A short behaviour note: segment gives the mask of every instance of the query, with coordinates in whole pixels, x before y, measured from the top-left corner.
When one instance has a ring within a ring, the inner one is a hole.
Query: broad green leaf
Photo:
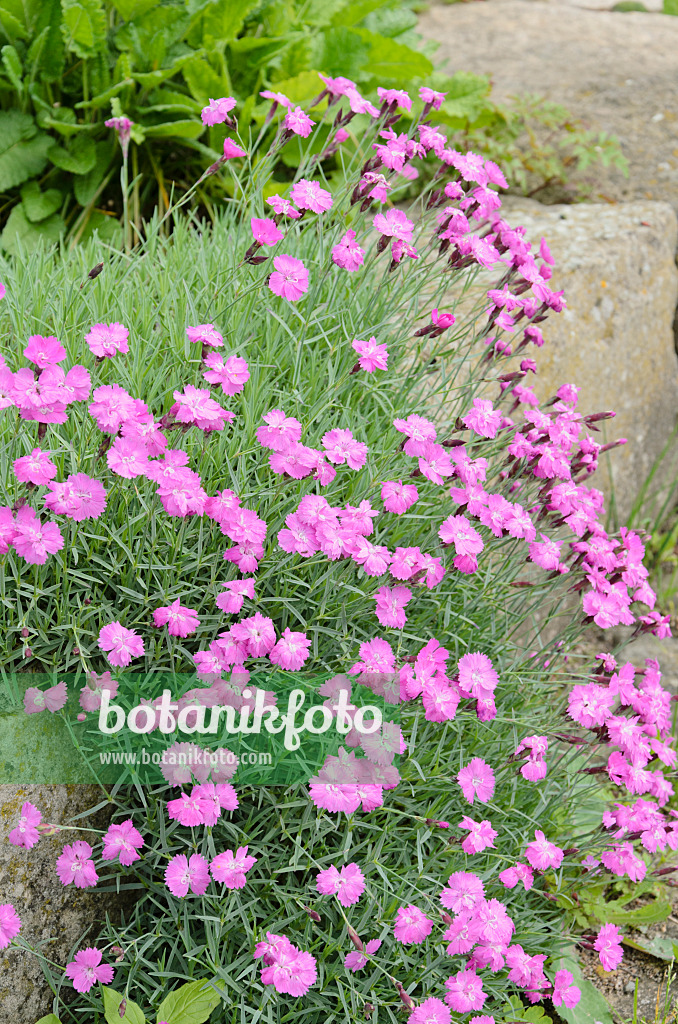
[[[120,1016],[120,1005],[125,995],[107,986],[103,986],[104,1015],[108,1024],[145,1024],[145,1016],[138,1004],[131,999],[127,998],[124,1016]]]
[[[133,21],[137,19],[157,5],[157,0],[111,0],[112,5],[125,22]]]
[[[47,165],[47,152],[53,142],[48,135],[37,132],[35,124],[31,117],[16,110],[0,111],[0,194],[41,173]]]
[[[80,135],[74,138],[67,149],[56,144],[51,146],[48,152],[49,159],[58,167],[75,174],[85,174],[92,170],[96,161],[96,149],[94,141],[88,136]]]
[[[14,46],[9,45],[5,45],[0,52],[2,56],[2,64],[7,75],[18,94],[21,95],[23,91],[23,68],[17,51]]]
[[[57,210],[62,202],[62,193],[57,189],[49,189],[44,192],[41,191],[37,181],[31,180],[22,186],[20,193],[24,212],[31,223],[43,221]]]
[[[342,26],[351,27],[358,26],[368,15],[377,10],[384,7],[385,0],[355,0],[345,4],[341,4],[338,10],[331,16],[330,23],[335,26]]]
[[[197,55],[185,64],[182,69],[183,76],[193,97],[205,106],[210,98],[218,98],[227,94],[228,84],[219,73],[214,70],[206,58],[201,55]]]
[[[40,12],[36,25],[36,35],[28,54],[29,60],[39,62],[37,70],[40,80],[47,82],[57,81],[63,73],[65,62],[65,49],[62,31],[62,12],[60,0],[42,0],[40,7]],[[44,43],[38,42],[42,38]]]
[[[424,78],[433,71],[433,64],[426,56],[397,41],[372,33],[365,29],[356,29],[355,31],[363,41],[369,45],[369,53],[368,68],[371,76],[383,83],[388,81],[405,86],[409,85],[412,78]]]
[[[61,1024],[60,1020],[57,1016],[51,1013],[41,1018],[35,1024]]]
[[[30,252],[36,249],[43,243],[50,245],[57,242],[66,229],[65,223],[60,215],[54,214],[39,223],[33,224],[28,220],[21,204],[12,210],[0,238],[0,248],[11,255],[17,255],[21,246],[26,251]]]
[[[440,113],[446,118],[459,119],[466,121],[474,121],[486,106],[491,87],[489,77],[461,71],[448,79],[439,87],[447,94]]]
[[[0,0],[0,26],[11,42],[15,38],[25,39],[31,36],[34,30],[36,20],[39,16],[41,0]]]
[[[159,1006],[157,1018],[158,1022],[164,1021],[168,1024],[204,1024],[221,1000],[221,995],[213,987],[207,987],[206,981],[200,980],[182,985],[167,996]]]
[[[553,976],[559,970],[565,969],[570,971],[573,977],[573,983],[580,989],[581,997],[579,1002],[574,1008],[568,1008],[561,1004],[557,1009],[559,1016],[569,1024],[613,1024],[613,1018],[609,1005],[603,996],[589,980],[584,977],[577,961],[569,957],[560,957],[552,963]]]
[[[201,121],[197,120],[180,119],[180,120],[164,122],[156,125],[148,126],[143,126],[144,135],[148,138],[177,138],[196,139],[204,132],[205,128]]]
[[[630,925],[635,926],[653,924],[667,919],[671,912],[671,905],[666,899],[658,897],[653,900],[635,909],[627,909],[625,901],[618,901],[596,902],[591,905],[592,914],[602,923],[610,923],[618,925]]]
[[[368,80],[372,74],[372,69],[368,67],[372,44],[355,31],[343,26],[338,26],[316,34],[313,41],[312,65],[322,69],[324,73],[332,77],[341,75],[359,83]]]
[[[652,939],[639,938],[635,941],[628,938],[623,938],[623,944],[630,947],[647,953],[659,959],[664,960],[669,962],[678,958],[678,944],[673,939],[662,936],[657,936]]]
[[[81,101],[75,104],[75,109],[98,109],[102,108],[110,103],[112,99],[118,95],[122,89],[129,85],[133,85],[135,81],[131,78],[127,78],[116,83],[104,92],[87,101]]]
[[[104,10],[100,0],[61,0],[63,20],[62,31],[66,47],[82,58],[93,56],[95,52],[104,46],[106,38],[106,22]]]
[[[75,177],[73,184],[76,201],[85,207],[93,201],[111,163],[111,152],[112,148],[109,142],[96,143],[96,159],[94,167],[87,173]]]
[[[275,92],[281,92],[296,104],[306,103],[319,95],[324,88],[324,84],[317,71],[305,71],[294,77],[274,83]]]
[[[115,245],[119,245],[122,241],[123,236],[122,231],[122,226],[116,217],[108,215],[99,210],[93,210],[82,232],[79,236],[79,241],[83,242],[92,237],[96,232],[100,240]]]
[[[40,127],[46,129],[54,129],[60,134],[66,136],[77,134],[82,131],[86,131],[90,130],[90,126],[78,124],[75,112],[71,108],[65,107],[60,108],[44,110],[39,111],[35,119]]]
[[[391,8],[376,11],[370,14],[365,18],[364,27],[370,31],[389,38],[396,38],[416,27],[418,18],[414,12],[406,8]]]
[[[149,72],[132,72],[130,76],[147,90],[159,85],[166,80],[172,77],[180,71],[186,63],[193,59],[193,54],[186,54],[174,60],[171,64],[166,67]]]
[[[247,15],[259,5],[259,0],[217,0],[205,9],[199,16],[201,26],[203,46],[208,49],[236,38],[242,29]]]
[[[669,15],[674,15],[678,16],[678,0],[664,0],[663,5],[663,13]]]

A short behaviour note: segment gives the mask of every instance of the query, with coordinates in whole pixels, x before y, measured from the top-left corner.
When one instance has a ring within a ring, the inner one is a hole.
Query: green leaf
[[[370,43],[355,31],[343,26],[331,28],[324,32],[316,34],[313,41],[312,65],[323,69],[323,73],[333,77],[341,75],[357,82],[366,81],[371,77],[372,70],[368,66],[371,49]]]
[[[33,223],[43,221],[57,210],[62,202],[61,192],[57,189],[49,189],[42,193],[36,180],[31,180],[22,186],[21,191],[22,206],[28,220]]]
[[[405,45],[363,29],[354,30],[363,41],[369,44],[369,56],[368,69],[371,76],[383,83],[389,81],[404,86],[409,85],[412,78],[424,78],[433,72],[433,64],[426,56]]]
[[[65,62],[65,50],[62,32],[62,13],[60,0],[42,0],[40,11],[35,30],[36,34],[28,54],[29,60],[39,62],[39,77],[44,82],[53,82],[59,80],[63,73]]]
[[[122,89],[129,85],[133,85],[135,81],[131,78],[127,78],[122,81],[116,83],[104,92],[87,101],[81,101],[75,104],[75,109],[99,109],[108,105],[113,98],[117,96]]]
[[[674,15],[678,16],[678,0],[664,0],[663,5],[663,13],[669,15]]]
[[[23,39],[31,36],[34,30],[36,18],[39,16],[41,0],[3,0],[0,4],[0,25],[7,36],[11,41],[13,37]]]
[[[304,71],[296,76],[282,81],[276,81],[274,87],[276,92],[281,92],[296,104],[306,103],[318,95],[324,89],[324,84],[316,71]]]
[[[590,908],[594,916],[602,923],[610,923],[618,925],[624,925],[637,926],[657,923],[667,919],[671,913],[671,904],[664,898],[658,897],[653,900],[633,910],[627,909],[626,904],[630,900],[615,900],[593,903]]]
[[[51,1013],[41,1018],[35,1024],[61,1024],[60,1020],[57,1016]]]
[[[245,17],[259,5],[259,0],[216,0],[216,2],[209,4],[196,20],[201,21],[202,37],[203,46],[209,50],[220,43],[224,43],[236,38],[243,28]]]
[[[112,5],[125,22],[134,21],[153,8],[157,4],[157,0],[111,0]]]
[[[106,21],[104,11],[100,0],[61,0],[63,20],[62,29],[63,37],[67,48],[83,59],[92,56],[105,45],[106,38]]]
[[[19,205],[12,210],[0,238],[0,248],[11,255],[19,254],[20,247],[29,252],[36,250],[43,243],[50,245],[57,242],[66,229],[65,221],[57,213],[36,224],[32,224],[26,217],[23,207]]]
[[[657,936],[651,940],[643,938],[632,940],[626,937],[622,939],[623,944],[630,947],[649,954],[659,959],[669,962],[678,958],[678,944],[670,938],[661,936]]]
[[[94,168],[96,161],[96,149],[94,141],[87,135],[77,135],[67,149],[56,144],[52,145],[48,152],[49,159],[60,169],[76,174],[86,174]]]
[[[124,1014],[121,1018],[119,1010],[125,995],[107,986],[103,986],[104,1015],[108,1024],[145,1024],[145,1016],[138,1004],[131,999],[127,999]]]
[[[82,232],[79,237],[79,242],[85,242],[97,232],[100,241],[106,242],[112,245],[117,246],[121,244],[123,239],[122,225],[115,216],[108,215],[100,210],[93,210]]]
[[[204,1024],[221,1000],[221,995],[213,988],[207,988],[205,980],[199,980],[182,985],[169,994],[159,1006],[157,1018],[158,1022],[165,1021],[169,1024]]]
[[[111,147],[110,142],[101,142],[96,145],[96,161],[94,167],[86,174],[75,176],[73,183],[75,198],[80,205],[86,206],[93,201],[111,163]]]
[[[37,132],[33,118],[16,110],[0,111],[0,194],[41,173],[47,164],[47,152],[53,141],[45,134]]]
[[[4,69],[13,86],[18,94],[21,95],[23,91],[23,71],[21,61],[17,51],[14,46],[6,45],[1,48],[2,61]]]
[[[339,9],[332,15],[330,23],[335,26],[339,26],[354,27],[359,25],[368,15],[377,10],[384,7],[384,0],[355,0],[346,4],[342,4]]]
[[[561,957],[554,961],[552,965],[553,972],[564,969],[569,970],[573,977],[573,983],[581,990],[581,998],[578,1004],[572,1008],[568,1008],[561,1004],[557,1009],[559,1016],[569,1024],[613,1024],[613,1017],[608,1003],[595,986],[587,979],[583,975],[577,961],[569,957]]]
[[[183,67],[187,63],[193,59],[194,54],[186,54],[174,60],[171,64],[166,67],[149,72],[132,72],[131,77],[146,89],[150,89],[177,74]]]
[[[143,126],[143,130],[146,137],[151,138],[179,138],[196,139],[204,132],[205,128],[201,121],[195,120],[181,119],[174,121],[170,121],[150,126]]]
[[[201,55],[196,55],[183,66],[182,72],[192,96],[204,106],[210,98],[218,98],[225,95],[229,87],[222,76],[215,71],[206,58]]]

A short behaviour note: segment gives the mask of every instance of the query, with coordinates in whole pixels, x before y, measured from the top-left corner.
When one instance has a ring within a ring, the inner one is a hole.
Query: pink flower
[[[274,257],[275,271],[269,276],[269,288],[273,293],[290,301],[298,301],[308,290],[308,271],[302,261],[286,254]]]
[[[494,693],[498,680],[497,674],[493,667],[491,660],[487,655],[477,652],[464,654],[458,663],[458,682],[463,694],[478,699],[486,699]]]
[[[248,365],[243,358],[231,355],[224,360],[220,353],[210,352],[205,358],[204,363],[209,368],[202,376],[211,384],[220,384],[223,392],[230,396],[240,393],[243,389],[250,376]]]
[[[283,238],[283,234],[279,229],[274,220],[267,218],[251,218],[251,225],[253,234],[256,241],[261,245],[270,246],[274,245]]]
[[[184,638],[194,632],[200,624],[196,611],[182,606],[178,597],[171,605],[157,608],[153,612],[154,623],[157,628],[167,624],[170,635]]]
[[[436,110],[440,110],[441,107],[446,95],[445,93],[437,92],[428,87],[421,87],[418,94],[420,98],[424,103],[429,104]]]
[[[411,904],[407,906],[399,908],[397,912],[394,933],[395,938],[404,944],[420,944],[432,932],[433,922],[415,905]]]
[[[309,136],[315,123],[303,110],[299,105],[293,110],[290,108],[284,119],[284,126],[287,130],[305,138]]]
[[[505,887],[511,889],[522,882],[524,889],[527,891],[531,889],[534,883],[534,876],[531,868],[518,861],[514,866],[510,867],[499,874],[499,879]]]
[[[247,654],[252,657],[263,657],[273,649],[276,641],[274,625],[271,618],[263,616],[257,611],[253,616],[244,619],[232,626],[230,632],[234,639],[247,646]]]
[[[281,637],[269,653],[269,659],[275,664],[286,670],[295,671],[301,668],[308,658],[311,641],[304,632],[294,632],[286,627]]]
[[[556,869],[561,865],[564,855],[563,850],[546,840],[544,833],[540,830],[535,830],[535,841],[529,844],[526,848],[525,854],[526,858],[532,867],[542,870],[550,868]]]
[[[292,205],[290,201],[278,195],[273,195],[265,200],[270,205],[277,214],[287,216],[293,219],[298,219],[302,216]]]
[[[143,656],[145,652],[143,639],[134,631],[123,627],[119,621],[115,621],[101,628],[98,639],[98,647],[108,653],[108,659],[111,664],[117,667],[125,667],[135,658]]]
[[[457,778],[465,798],[472,805],[476,796],[481,803],[487,803],[491,798],[494,792],[495,786],[494,774],[491,767],[481,758],[476,757],[471,760],[468,765],[458,773]]]
[[[148,457],[145,444],[136,438],[132,437],[117,437],[106,453],[107,464],[112,471],[123,478],[130,479],[145,475],[148,468]]]
[[[365,251],[355,243],[356,233],[354,230],[348,230],[342,237],[339,242],[332,249],[332,260],[338,266],[350,272],[356,271],[362,266],[364,261]]]
[[[185,385],[183,393],[175,390],[173,396],[177,404],[172,407],[171,412],[179,423],[193,423],[201,429],[223,429],[225,418],[231,418],[226,416],[224,409],[211,397],[208,389],[199,389],[191,385]]]
[[[20,930],[21,926],[21,921],[12,904],[7,903],[0,905],[0,949],[4,949],[8,947],[10,943]]]
[[[573,984],[573,975],[567,969],[563,969],[556,972],[554,982],[553,992],[550,998],[555,1006],[559,1006],[564,1004],[567,1008],[572,1008],[578,1004],[581,998],[581,990]]]
[[[188,894],[189,890],[194,894],[199,896],[204,894],[209,884],[209,872],[207,859],[198,854],[192,854],[190,860],[183,854],[179,854],[172,857],[165,871],[165,882],[174,897],[183,898]]]
[[[602,966],[605,971],[611,971],[616,970],[623,958],[623,950],[621,944],[621,933],[618,927],[612,924],[605,924],[600,929],[594,943],[594,948],[599,954],[599,958]]]
[[[401,480],[396,481],[387,481],[382,484],[381,495],[386,511],[401,515],[418,500],[419,495],[416,487],[411,484],[403,484]]]
[[[64,539],[57,525],[49,522],[43,524],[30,506],[23,506],[17,513],[14,522],[14,535],[12,543],[17,553],[28,563],[42,565],[46,563],[48,555],[55,553],[64,547]]]
[[[332,204],[332,197],[330,192],[322,188],[318,182],[305,179],[300,179],[293,187],[290,193],[291,199],[299,209],[308,209],[319,214],[331,208]]]
[[[416,1007],[410,1014],[407,1019],[407,1024],[450,1024],[451,1018],[451,1013],[448,1007],[439,999],[435,997],[428,997]]]
[[[380,100],[382,104],[393,105],[397,105],[406,110],[411,111],[412,102],[407,92],[401,90],[378,87],[377,92]]]
[[[390,209],[385,213],[380,213],[376,214],[373,220],[373,226],[383,236],[392,237],[397,238],[404,242],[411,243],[414,225],[407,217],[404,212],[394,207]]]
[[[447,885],[442,891],[439,898],[442,905],[456,914],[475,909],[477,904],[482,903],[484,895],[484,886],[482,881],[476,874],[465,872],[455,872],[449,877]]]
[[[118,322],[108,324],[100,323],[94,325],[86,336],[85,340],[93,354],[99,358],[112,357],[118,352],[124,354],[128,352],[128,339],[129,331],[124,325]]]
[[[292,417],[287,417],[282,410],[275,409],[263,416],[264,422],[268,425],[257,428],[257,439],[262,446],[277,452],[285,451],[291,444],[299,441],[301,436],[302,428],[298,420]]]
[[[361,369],[367,372],[371,373],[378,369],[387,370],[388,352],[385,344],[378,345],[375,337],[373,335],[367,342],[359,339],[354,339],[351,344],[354,349],[359,353],[360,357],[358,361]]]
[[[490,400],[475,398],[473,404],[473,409],[462,418],[463,423],[469,428],[475,431],[478,435],[489,438],[495,438],[503,420],[503,415],[500,410],[495,410]]]
[[[36,827],[41,821],[41,814],[35,806],[29,802],[24,802],[21,809],[21,816],[18,824],[9,834],[8,838],[10,843],[15,846],[30,849],[39,842],[39,834]]]
[[[105,126],[115,130],[125,158],[126,158],[131,135],[131,131],[135,123],[125,116],[119,116],[110,118],[104,122]]]
[[[387,586],[382,586],[375,596],[376,604],[376,615],[382,625],[394,628],[401,629],[405,626],[407,619],[404,609],[413,596],[409,588],[402,586],[391,588]]]
[[[24,709],[27,714],[36,713],[47,710],[53,713],[62,709],[67,701],[67,684],[63,681],[43,691],[36,687],[28,687],[24,694]]]
[[[381,946],[381,941],[377,939],[368,940],[364,948],[364,952],[353,951],[345,956],[344,961],[345,968],[355,973],[363,968],[369,961],[369,956],[378,951]]]
[[[224,141],[223,148],[223,158],[227,160],[244,156],[246,155],[246,151],[244,150],[227,137]]]
[[[43,369],[52,364],[58,363],[66,357],[66,350],[55,337],[51,336],[45,337],[38,335],[29,336],[29,341],[23,353],[26,358],[37,365],[39,368]]]
[[[267,966],[261,970],[261,980],[266,985],[273,985],[277,992],[294,996],[304,995],[315,982],[317,977],[316,960],[310,953],[298,950],[285,936],[279,936],[275,947],[263,955]],[[263,954],[255,952],[255,956]],[[263,944],[259,943],[257,949]]]
[[[90,477],[84,473],[78,473],[70,476],[62,483],[53,482],[49,485],[50,490],[44,499],[45,506],[55,512],[63,514],[77,522],[90,518],[98,519],[105,509],[107,492],[99,480]]]
[[[268,90],[264,90],[258,94],[265,99],[270,100],[275,106],[280,105],[290,109],[293,103],[285,94]]]
[[[75,990],[82,993],[88,992],[98,982],[110,984],[114,977],[114,970],[113,966],[101,963],[102,953],[98,948],[88,947],[76,952],[74,961],[67,963],[65,970],[65,974],[72,982]]]
[[[338,428],[324,434],[321,442],[326,452],[327,459],[334,464],[341,464],[346,463],[352,470],[359,470],[365,463],[368,451],[368,447],[365,443],[357,441],[350,430]]]
[[[213,347],[221,347],[223,344],[223,337],[213,324],[202,324],[195,326],[188,326],[186,329],[186,334],[190,342],[197,343]]]
[[[316,887],[321,894],[336,894],[339,902],[344,907],[352,906],[358,902],[365,888],[365,878],[357,863],[350,863],[339,870],[333,865],[326,869],[320,871],[317,876]]]
[[[229,850],[217,855],[210,863],[210,871],[215,881],[222,882],[228,889],[242,889],[246,883],[246,873],[256,864],[257,858],[248,854],[248,845],[237,849],[235,854]]]
[[[38,448],[34,448],[30,455],[20,457],[13,462],[13,467],[16,477],[20,482],[29,483],[39,486],[47,485],[57,474],[57,468],[51,460],[49,452],[45,452]]]
[[[457,1012],[465,1013],[471,1010],[481,1009],[487,997],[482,988],[482,979],[477,976],[473,970],[463,970],[446,980],[445,985],[448,991],[444,1001]]]
[[[231,120],[228,116],[230,111],[236,106],[236,100],[232,97],[223,97],[218,99],[209,98],[209,105],[203,108],[201,112],[201,117],[204,124],[209,126],[213,126]]]
[[[255,598],[254,585],[254,579],[250,577],[249,579],[231,581],[222,585],[226,592],[218,595],[216,599],[217,606],[224,612],[228,614],[238,613],[242,608],[245,596],[252,600]]]
[[[63,885],[73,884],[78,888],[85,888],[95,886],[98,881],[98,877],[92,857],[92,848],[87,842],[77,841],[72,844],[66,844],[56,863],[56,872]]]
[[[489,847],[494,847],[494,840],[498,834],[492,827],[488,819],[478,823],[468,816],[464,816],[458,826],[460,828],[469,831],[469,835],[464,839],[461,845],[464,852],[468,854],[473,854],[478,853]]]
[[[105,861],[119,859],[120,865],[127,866],[140,858],[138,851],[144,845],[144,841],[140,833],[133,825],[132,819],[128,819],[120,824],[112,824],[104,836],[102,857]]]

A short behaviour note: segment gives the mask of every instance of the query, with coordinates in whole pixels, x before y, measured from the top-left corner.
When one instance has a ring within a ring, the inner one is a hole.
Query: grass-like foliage
[[[385,725],[378,743],[354,731],[305,787],[244,786],[196,772],[197,786],[168,769],[166,784],[145,787],[130,768],[109,798],[116,815],[102,846],[85,829],[71,834],[56,869],[64,884],[132,886],[137,899],[124,925],[110,921],[89,950],[95,929],[65,969],[41,950],[54,994],[53,1009],[61,1021],[167,1020],[168,1023],[403,1020],[412,1024],[541,1020],[540,1007],[525,1007],[549,999],[565,1013],[589,997],[568,950],[573,930],[605,924],[594,941],[608,970],[621,955],[614,912],[606,916],[604,897],[618,895],[625,875],[656,897],[657,880],[647,875],[650,856],[678,841],[662,809],[672,790],[662,767],[676,761],[668,742],[669,702],[654,664],[636,679],[609,654],[592,665],[577,654],[577,637],[592,618],[602,627],[638,619],[638,628],[664,631],[660,616],[639,612],[640,601],[652,607],[640,542],[629,530],[608,538],[601,524],[602,495],[585,484],[601,449],[567,384],[540,410],[527,380],[541,320],[564,306],[548,285],[550,253],[532,253],[523,236],[498,218],[500,169],[449,149],[427,121],[397,136],[400,93],[384,93],[374,126],[342,168],[347,184],[330,195],[320,178],[311,129],[299,113],[285,121],[268,153],[239,136],[227,146],[237,190],[210,231],[177,219],[169,241],[156,218],[136,251],[122,255],[95,243],[58,257],[40,252],[18,258],[4,268],[1,420],[2,666],[54,672],[55,686],[24,694],[25,711],[67,715],[61,673],[79,672],[82,714],[95,716],[112,671],[124,701],[126,666],[149,673],[199,671],[191,696],[196,705],[248,707],[250,669],[258,680],[272,669],[326,678],[343,673],[399,705],[405,749]],[[262,194],[283,147],[309,128],[309,151],[302,150],[294,184],[274,217]],[[435,162],[406,213],[392,205],[414,157]],[[30,848],[48,826],[26,804],[12,842]],[[15,909],[0,907],[0,943],[30,944]],[[606,807],[613,785],[630,806]],[[424,117],[442,100],[425,93]],[[223,584],[243,581],[242,601]]]

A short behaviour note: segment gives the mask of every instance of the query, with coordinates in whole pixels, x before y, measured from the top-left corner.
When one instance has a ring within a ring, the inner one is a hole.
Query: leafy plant
[[[367,95],[377,84],[402,88],[427,81],[433,71],[429,46],[423,46],[415,32],[416,14],[397,0],[164,0],[0,0],[0,105],[0,225],[4,225],[0,243],[7,253],[67,234],[75,241],[87,237],[95,228],[108,241],[118,236],[120,156],[111,132],[103,125],[111,110],[127,115],[135,124],[131,154],[136,225],[156,207],[166,210],[173,190],[180,193],[199,176],[201,168],[219,157],[224,134],[203,124],[198,114],[211,97],[234,95],[240,104],[240,133],[258,132],[268,108],[258,96],[266,88],[286,92],[295,103],[310,101],[321,87],[316,70],[353,79]],[[463,127],[478,121],[490,109],[487,80],[462,73],[450,81],[452,113]],[[210,182],[197,196],[208,213],[218,193]]]

